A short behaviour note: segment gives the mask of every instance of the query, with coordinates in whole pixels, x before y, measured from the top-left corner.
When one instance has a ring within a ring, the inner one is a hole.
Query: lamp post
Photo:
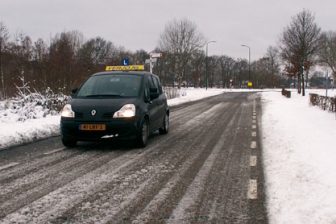
[[[248,77],[249,81],[248,79],[249,83],[251,80],[251,76],[250,63],[250,58],[251,56],[250,51],[250,47],[246,45],[242,44],[244,45],[240,45],[243,47],[247,47],[249,51],[248,50],[249,54],[249,79]]]
[[[206,44],[206,56],[205,60],[206,64],[205,70],[206,82],[206,91],[208,87],[208,72],[207,74],[208,66],[208,59],[207,61],[208,55],[208,44],[210,43],[214,43],[217,41],[208,41]]]

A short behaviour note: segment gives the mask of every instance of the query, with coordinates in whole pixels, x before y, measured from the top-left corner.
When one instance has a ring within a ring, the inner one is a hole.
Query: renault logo
[[[92,116],[95,116],[96,114],[96,110],[92,110],[91,113]]]

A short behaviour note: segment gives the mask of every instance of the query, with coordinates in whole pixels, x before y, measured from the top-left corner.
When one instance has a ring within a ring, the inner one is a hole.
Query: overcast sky
[[[166,23],[173,20],[186,18],[196,23],[199,29],[208,40],[214,40],[217,42],[209,44],[209,55],[215,54],[220,55],[225,54],[235,58],[248,58],[248,48],[240,46],[244,44],[250,46],[252,60],[262,57],[266,52],[268,46],[277,44],[282,31],[290,22],[292,17],[304,9],[308,9],[315,14],[316,21],[323,30],[336,30],[336,0],[208,0],[0,0],[0,19],[8,28],[12,38],[15,33],[22,32],[32,37],[33,41],[40,37],[49,42],[51,36],[64,31],[78,30],[88,39],[93,37],[100,36],[112,42],[117,45],[133,51],[141,49],[151,51],[158,45],[158,41]]]

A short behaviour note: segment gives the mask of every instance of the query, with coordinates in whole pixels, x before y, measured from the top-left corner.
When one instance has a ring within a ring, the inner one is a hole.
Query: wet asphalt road
[[[226,93],[221,95],[171,108],[170,131],[167,135],[152,134],[147,147],[142,149],[135,148],[131,142],[118,142],[80,143],[78,147],[69,149],[63,147],[59,137],[52,138],[21,146],[0,151],[0,223],[268,223],[265,205],[262,162],[262,147],[260,143],[260,123],[261,111],[260,100],[257,93]]]

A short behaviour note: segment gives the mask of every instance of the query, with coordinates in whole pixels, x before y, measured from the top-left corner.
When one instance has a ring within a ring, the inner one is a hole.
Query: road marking
[[[250,165],[251,167],[255,167],[257,164],[257,156],[250,156]]]
[[[248,199],[257,199],[257,180],[253,179],[250,179],[249,184],[248,191],[247,195]]]
[[[6,165],[0,167],[0,171],[5,169],[10,168],[19,164],[20,163],[13,162],[11,163],[10,163]]]
[[[66,148],[59,148],[54,150],[53,150],[49,152],[44,153],[44,155],[48,155],[59,152],[64,150]]]
[[[255,120],[256,119],[256,115],[253,115],[252,118],[253,119]]]
[[[252,141],[250,147],[250,148],[255,149],[257,145],[256,142],[257,141]]]
[[[256,129],[256,125],[252,125],[252,129]]]
[[[252,137],[256,137],[257,136],[257,132],[252,132],[252,135],[251,133]]]
[[[252,123],[256,123],[256,120],[252,120]]]

